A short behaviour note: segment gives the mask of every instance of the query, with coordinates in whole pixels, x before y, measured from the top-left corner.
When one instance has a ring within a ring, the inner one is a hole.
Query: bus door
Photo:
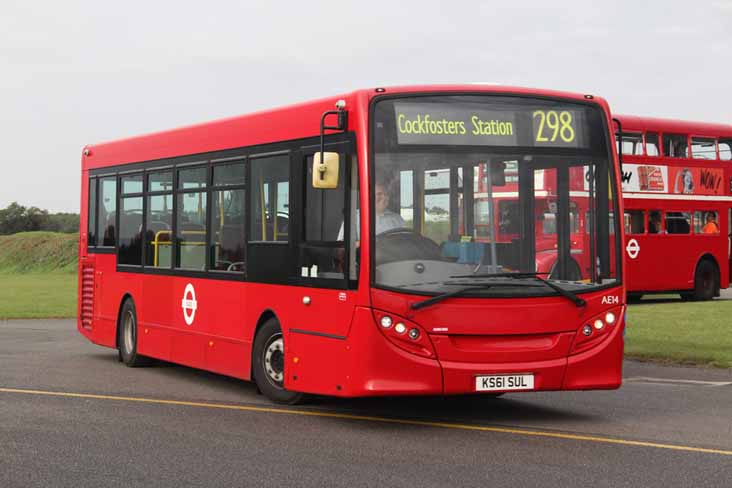
[[[304,287],[299,290],[302,299],[309,298],[309,304],[301,301],[297,318],[297,328],[340,337],[347,337],[355,304],[355,285],[357,277],[359,245],[358,176],[355,156],[351,152],[349,143],[326,144],[325,151],[339,154],[338,187],[330,189],[315,188],[313,184],[313,157],[320,147],[307,147],[294,156],[298,163],[298,175],[303,176],[293,190],[293,197],[303,218],[291,220],[291,229],[297,250],[297,262],[294,280]]]

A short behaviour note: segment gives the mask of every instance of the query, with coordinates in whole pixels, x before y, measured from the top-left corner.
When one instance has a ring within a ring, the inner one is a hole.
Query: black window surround
[[[210,279],[278,283],[309,287],[354,289],[359,284],[357,280],[326,280],[316,279],[302,280],[297,277],[295,267],[287,277],[281,274],[270,280],[265,273],[250,273],[248,269],[249,257],[253,248],[258,248],[256,254],[267,254],[266,248],[285,247],[295,252],[304,240],[291,232],[287,242],[250,242],[245,235],[244,250],[245,271],[227,271],[211,269],[211,250],[209,244],[211,240],[212,196],[218,190],[244,190],[248,202],[251,185],[251,159],[286,154],[290,156],[290,211],[293,216],[300,215],[303,205],[301,201],[302,193],[295,188],[302,186],[302,155],[318,145],[319,137],[305,139],[169,158],[90,170],[88,182],[111,176],[117,177],[117,209],[124,197],[138,196],[143,197],[142,232],[146,236],[149,197],[159,195],[173,195],[171,235],[174,251],[178,224],[178,196],[187,193],[205,192],[207,200],[206,210],[205,269],[201,270],[156,267],[145,263],[146,245],[142,246],[141,265],[117,265],[117,272],[127,272],[182,276]],[[245,181],[241,184],[213,184],[214,168],[227,166],[239,162],[245,163]],[[206,185],[194,188],[179,189],[179,170],[197,167],[206,167]],[[171,170],[173,174],[172,188],[168,190],[149,191],[149,175]],[[326,144],[347,144],[348,153],[356,155],[355,133],[348,132],[326,136]],[[142,175],[143,192],[122,194],[121,176],[133,176]],[[117,254],[119,242],[113,247],[87,245],[89,254]],[[244,214],[246,230],[251,227],[251,205],[245,205]],[[97,205],[90,201],[89,206],[97,212]],[[119,230],[119,212],[117,212],[116,226]],[[174,254],[173,263],[177,259]]]

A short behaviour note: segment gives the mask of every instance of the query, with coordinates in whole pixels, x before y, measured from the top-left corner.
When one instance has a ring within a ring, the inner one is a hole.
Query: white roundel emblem
[[[195,290],[192,284],[188,283],[185,288],[185,289],[181,305],[183,311],[184,319],[187,325],[191,325],[194,321],[195,315],[197,308],[197,303],[195,294]]]
[[[640,251],[640,246],[636,239],[630,239],[626,247],[626,250],[628,255],[631,259],[635,259],[638,255]]]

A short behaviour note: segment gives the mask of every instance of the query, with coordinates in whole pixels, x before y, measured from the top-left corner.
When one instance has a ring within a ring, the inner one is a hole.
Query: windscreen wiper
[[[564,297],[570,300],[578,307],[583,307],[587,304],[584,299],[552,282],[540,276],[545,275],[549,273],[529,272],[511,272],[509,273],[493,273],[473,275],[465,275],[451,276],[451,278],[506,278],[521,279],[532,278],[542,283]]]
[[[511,282],[502,282],[480,283],[479,284],[464,282],[451,282],[447,281],[442,283],[442,285],[457,286],[463,286],[463,287],[453,291],[437,295],[425,300],[411,304],[411,308],[414,310],[418,310],[429,306],[449,298],[457,296],[469,291],[486,289],[497,286],[515,286],[519,283]]]

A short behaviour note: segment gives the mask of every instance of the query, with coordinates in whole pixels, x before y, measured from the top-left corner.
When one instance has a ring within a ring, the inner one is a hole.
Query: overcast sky
[[[0,139],[5,147],[0,156],[0,208],[14,201],[55,211],[79,211],[80,150],[84,145],[224,117],[361,88],[385,85],[483,81],[593,93],[608,99],[614,112],[732,123],[732,0],[704,1],[488,1],[295,1],[132,1],[117,2],[1,0],[0,5]]]

